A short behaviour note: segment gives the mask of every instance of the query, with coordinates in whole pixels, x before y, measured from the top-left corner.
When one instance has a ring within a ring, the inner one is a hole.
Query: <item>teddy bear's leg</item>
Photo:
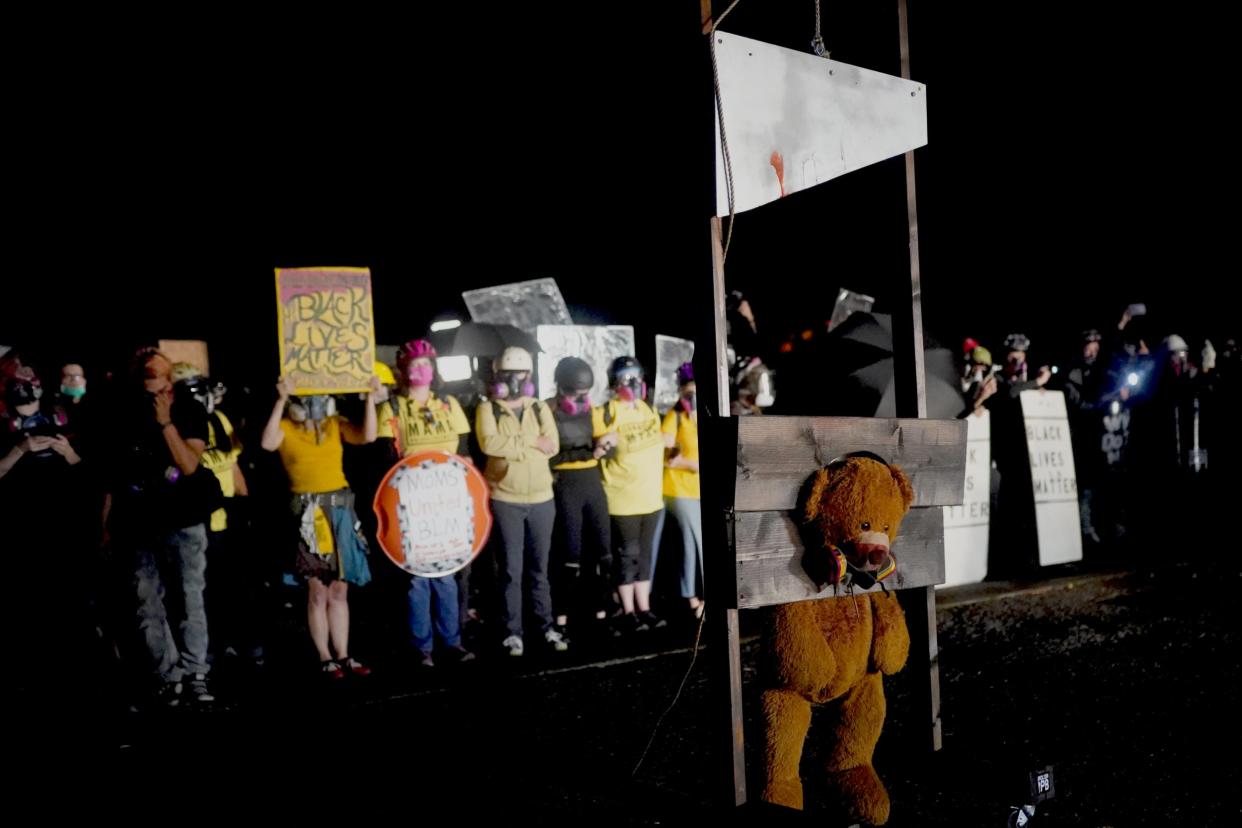
[[[886,705],[880,673],[868,673],[840,701],[839,716],[832,724],[831,751],[826,762],[828,789],[827,801],[839,803],[844,817],[850,821],[880,826],[888,821],[890,806],[888,794],[872,765],[872,759],[885,717]]]
[[[762,798],[769,802],[800,810],[803,806],[803,793],[799,770],[803,747],[811,719],[811,703],[806,699],[788,690],[768,690],[763,693],[762,702],[765,720],[765,743],[766,777]]]

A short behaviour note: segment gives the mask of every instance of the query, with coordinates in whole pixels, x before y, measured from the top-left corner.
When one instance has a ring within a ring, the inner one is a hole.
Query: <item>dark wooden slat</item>
[[[786,512],[737,513],[735,521],[738,583],[738,607],[749,608],[833,596],[832,588],[819,592],[803,570],[801,559],[803,551],[797,527],[790,513]],[[943,510],[938,507],[912,509],[903,521],[893,552],[898,562],[898,570],[884,585],[890,589],[905,589],[930,586],[944,581]]]
[[[916,492],[916,507],[955,505],[963,502],[966,421],[878,418],[822,418],[765,416],[739,418],[735,507],[738,512],[795,509],[798,494],[812,473],[842,454],[859,450],[871,451],[903,469],[910,476]]]

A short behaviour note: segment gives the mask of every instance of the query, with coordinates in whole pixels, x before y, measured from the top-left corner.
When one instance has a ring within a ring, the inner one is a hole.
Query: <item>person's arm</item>
[[[363,427],[360,431],[355,425],[344,418],[340,418],[342,438],[347,442],[355,445],[373,443],[378,437],[378,421],[377,406],[375,399],[380,387],[379,377],[372,376],[370,385],[371,389],[366,395]]]
[[[25,454],[41,451],[53,444],[53,438],[47,437],[39,437],[27,435],[23,440],[16,444],[4,457],[0,458],[0,479],[8,474],[20,461]]]
[[[52,440],[50,447],[54,451],[62,456],[70,466],[76,465],[81,462],[81,458],[77,453],[68,439],[63,435],[56,435]]]
[[[235,496],[248,496],[248,486],[240,464],[233,465],[233,477],[235,489]]]
[[[284,440],[284,434],[281,425],[285,405],[292,389],[286,379],[282,377],[278,382],[276,386],[278,397],[262,434],[260,444],[265,451],[276,451]]]
[[[559,451],[559,438],[555,420],[549,407],[545,404],[537,405],[540,429],[540,433],[534,442],[535,448],[548,457],[554,456]]]
[[[507,435],[500,434],[490,401],[479,404],[476,414],[476,431],[479,444],[484,454],[520,463],[526,459],[527,447],[523,434]]]
[[[161,433],[177,468],[185,475],[193,474],[198,468],[201,455],[207,446],[205,440],[193,437],[187,438],[182,436],[176,424],[172,422],[171,413],[172,401],[170,392],[155,394],[153,405],[157,422],[161,428]]]

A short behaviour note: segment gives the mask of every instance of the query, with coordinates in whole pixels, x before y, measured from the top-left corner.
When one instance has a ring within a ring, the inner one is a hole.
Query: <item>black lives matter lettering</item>
[[[285,374],[298,373],[314,376],[342,386],[365,385],[373,370],[372,320],[370,310],[369,294],[365,287],[350,286],[343,289],[316,290],[291,296],[282,307],[285,348],[283,370]]]

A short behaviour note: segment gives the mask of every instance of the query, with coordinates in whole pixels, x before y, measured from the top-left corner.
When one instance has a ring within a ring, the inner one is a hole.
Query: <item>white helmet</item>
[[[1165,339],[1164,343],[1168,351],[1175,352],[1188,351],[1189,347],[1184,338],[1177,334],[1172,334]]]
[[[495,360],[493,368],[495,372],[506,371],[520,371],[533,372],[533,361],[529,352],[519,347],[509,347]]]

